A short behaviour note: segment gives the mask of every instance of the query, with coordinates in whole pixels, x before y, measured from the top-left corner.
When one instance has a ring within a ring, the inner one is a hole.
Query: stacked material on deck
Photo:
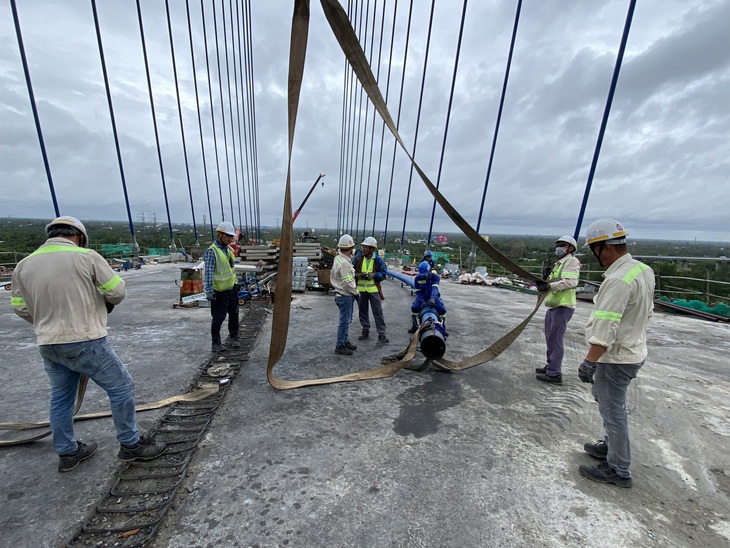
[[[295,257],[293,259],[292,282],[292,291],[304,292],[307,287],[307,282],[308,260],[306,257]]]
[[[241,264],[258,265],[260,260],[262,263],[261,269],[266,272],[273,271],[278,269],[279,253],[279,248],[272,245],[264,245],[262,246],[241,246],[239,250],[239,256]]]

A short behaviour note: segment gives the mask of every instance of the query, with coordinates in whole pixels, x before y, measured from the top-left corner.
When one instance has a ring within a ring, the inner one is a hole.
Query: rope
[[[160,144],[158,127],[152,89],[144,28],[141,9],[140,0],[136,0],[136,4],[143,54],[147,84],[151,110],[156,146],[159,167],[165,204],[169,233],[171,244],[171,249],[175,246],[173,230],[171,220],[167,190]]]
[[[229,63],[227,32],[225,9],[225,0],[221,2],[222,13],[221,18],[223,25],[223,41],[225,53],[225,63],[228,93],[229,115],[231,134],[231,146],[233,153],[234,177],[234,184],[236,191],[238,218],[238,226],[240,227],[242,223],[241,216],[240,191],[238,172],[238,164],[235,133],[235,121],[233,117],[232,102],[230,71],[230,61]],[[233,219],[233,210],[232,212],[232,221]]]
[[[617,57],[606,103],[590,169],[585,191],[574,233],[574,239],[578,239],[586,207],[602,144],[619,75],[635,8],[636,0],[631,0],[629,6]]]
[[[176,93],[176,97],[179,119],[180,131],[181,135],[184,160],[189,196],[194,235],[196,241],[196,245],[199,244],[199,240],[194,210],[194,204],[192,192],[192,185],[190,175],[184,127],[182,113],[177,72],[176,65],[174,45],[169,6],[169,0],[165,0],[165,4],[168,28],[168,32],[171,51],[171,56]]]
[[[256,120],[255,97],[253,83],[253,57],[251,4],[248,0],[247,5],[248,18],[247,22],[248,38],[248,47],[249,57],[248,68],[250,77],[249,96],[251,119],[252,120],[251,131],[253,166],[255,182],[255,197],[256,215],[257,241],[261,240],[260,196],[259,194],[258,163],[256,129],[257,125]]]
[[[444,132],[437,176],[436,188],[439,189],[449,126],[457,73],[463,34],[465,18],[468,0],[464,0],[460,25],[459,35],[455,57],[450,93]],[[435,213],[436,202],[434,198],[432,209],[427,242],[427,249],[430,249],[432,236]]]
[[[248,192],[249,196],[249,207],[252,229],[256,229],[256,240],[260,241],[260,224],[258,194],[258,180],[255,122],[255,110],[253,76],[253,50],[251,42],[251,26],[250,3],[247,3],[247,9],[244,15],[244,40],[243,38],[245,57],[247,96],[244,105],[244,114],[248,108],[248,119],[247,159],[250,147],[250,160],[249,165],[250,175]]]
[[[205,18],[204,0],[200,0],[203,32],[205,48],[205,54],[208,86],[211,117],[215,155],[216,169],[218,184],[221,213],[221,220],[225,222],[225,214],[223,202],[222,188],[222,184],[220,172],[219,156],[217,144],[217,135],[215,123],[214,104],[213,100],[209,58],[207,43],[208,45]],[[212,221],[212,213],[211,215],[211,223]]]
[[[221,74],[221,64],[219,52],[219,45],[217,19],[215,5],[215,0],[212,0],[213,10],[214,32],[215,35],[216,55],[218,70],[218,75],[219,91],[223,129],[224,142],[226,165],[231,213],[231,220],[234,220],[233,205],[233,201],[231,181],[230,166],[227,139],[227,131],[225,119],[223,92]]]
[[[405,79],[407,65],[408,49],[410,38],[410,34],[413,6],[413,0],[410,1],[404,52],[403,65],[401,80],[398,106],[397,111],[397,118],[395,127],[397,132],[400,126],[400,119],[402,111],[402,104]],[[390,216],[390,208],[392,195],[397,146],[397,140],[394,140],[391,169],[387,204],[386,211],[386,217],[384,230],[383,245],[384,249],[387,239],[389,218]]]
[[[42,157],[56,217],[60,217],[60,213],[52,177],[39,116],[37,108],[28,65],[20,25],[16,4],[16,0],[10,0],[16,34],[27,87],[36,129],[42,154]]]
[[[430,14],[423,68],[416,122],[412,156],[415,158],[416,153],[423,97],[425,86],[426,74],[429,54],[434,10],[435,6],[435,0],[432,0]],[[414,166],[411,164],[407,191],[401,240],[401,250],[402,250],[405,238],[406,225],[407,221],[410,196]]]
[[[376,223],[380,184],[384,140],[385,128],[385,124],[381,121],[381,128],[380,147],[378,165],[378,173],[376,187],[374,208],[373,215],[373,224],[372,233],[375,234],[375,227]],[[385,100],[387,104],[389,94],[392,58],[394,43],[395,28],[397,17],[397,0],[395,0],[392,25],[387,77],[386,84],[386,89]],[[383,8],[385,14],[385,4]],[[381,30],[381,37],[382,35],[382,28]]]
[[[248,187],[246,180],[249,171],[244,167],[249,165],[248,152],[248,145],[244,146],[244,139],[242,129],[243,122],[241,116],[241,112],[239,96],[239,84],[236,69],[236,51],[238,54],[238,73],[240,76],[241,96],[243,96],[243,66],[241,58],[241,41],[239,5],[237,1],[236,6],[236,34],[233,33],[232,9],[232,5],[229,1],[229,10],[231,13],[231,24],[233,47],[234,71],[234,87],[236,91],[236,106],[238,127],[239,143],[239,151],[241,166],[241,181],[244,200],[243,215],[244,220],[243,231],[249,235],[249,221],[246,191]],[[245,150],[245,165],[244,162],[244,148]],[[236,49],[236,42],[239,47]],[[250,199],[248,203],[250,206]]]
[[[197,75],[194,51],[194,45],[189,4],[189,0],[186,0],[186,11],[191,60],[196,102],[196,108],[201,152],[208,210],[210,224],[211,234],[214,233],[212,212],[207,165],[205,152],[199,96],[198,90]]]
[[[91,0],[93,14],[96,34],[106,92],[107,99],[116,151],[121,180],[132,241],[133,247],[133,254],[138,257],[139,251],[139,247],[136,240],[129,201],[121,154],[119,141],[114,112],[108,77],[102,41],[96,4],[96,0]]]
[[[371,129],[370,151],[368,163],[368,173],[365,197],[365,207],[363,216],[362,233],[364,239],[366,236],[366,225],[368,212],[370,189],[370,185],[372,170],[372,162],[376,120],[375,119],[377,113],[373,110],[373,121]],[[385,15],[385,4],[382,11],[380,35],[376,79],[379,80],[380,68],[382,54],[383,34]],[[374,36],[375,28],[375,21],[377,13],[377,0],[375,0],[373,16],[373,24],[372,33]],[[372,63],[372,55],[374,39],[371,44],[370,60]],[[366,112],[366,123],[367,123],[368,112],[370,104],[368,100]]]

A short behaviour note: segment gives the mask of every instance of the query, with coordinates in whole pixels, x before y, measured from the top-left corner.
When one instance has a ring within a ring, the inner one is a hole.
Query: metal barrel
[[[200,268],[181,267],[180,299],[182,300],[185,297],[202,293],[203,291],[203,270]]]

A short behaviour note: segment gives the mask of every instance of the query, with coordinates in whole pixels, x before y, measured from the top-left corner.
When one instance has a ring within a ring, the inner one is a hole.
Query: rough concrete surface
[[[730,350],[730,326],[657,313],[649,324],[650,357],[629,389],[628,409],[632,442],[634,488],[626,489],[594,483],[579,476],[578,464],[595,462],[581,450],[583,443],[602,437],[600,416],[588,386],[578,380],[576,370],[585,353],[583,328],[593,305],[580,301],[567,333],[563,386],[544,385],[534,379],[534,368],[544,365],[543,308],[513,345],[494,361],[460,373],[399,371],[393,378],[280,391],[270,388],[265,375],[271,326],[270,315],[249,357],[217,413],[153,545],[163,547],[258,546],[462,547],[503,546],[560,547],[601,546],[726,547],[730,542],[730,406],[727,356]],[[73,536],[110,484],[118,465],[113,427],[109,419],[76,423],[78,437],[100,442],[96,456],[66,475],[56,472],[57,459],[48,438],[28,445],[0,449],[0,469],[3,473],[0,546],[59,546]],[[146,403],[184,392],[209,356],[208,309],[173,310],[179,267],[162,264],[124,273],[129,296],[110,316],[110,341],[135,378],[137,403]],[[408,341],[411,295],[398,281],[383,283],[389,344],[356,340],[360,327],[355,316],[350,338],[359,347],[352,358],[334,355],[337,310],[331,293],[294,293],[287,348],[274,373],[285,379],[328,377],[378,366],[381,357],[401,351]],[[492,287],[468,286],[444,279],[441,290],[448,310],[447,358],[458,359],[478,352],[520,322],[533,307],[535,296]],[[6,364],[0,371],[0,422],[47,420],[48,384],[30,327],[11,313],[8,292],[0,292],[0,348]],[[103,391],[91,385],[82,413],[107,409]],[[141,426],[151,428],[165,410],[140,413]]]

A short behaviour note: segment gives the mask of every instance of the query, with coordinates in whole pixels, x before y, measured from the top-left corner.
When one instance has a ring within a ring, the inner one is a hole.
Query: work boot
[[[351,356],[353,355],[353,351],[343,346],[344,347],[338,347],[335,349],[335,353],[339,355]]]
[[[378,342],[381,343],[389,343],[389,340],[385,334],[383,334],[378,336]]]
[[[632,479],[619,476],[617,472],[605,461],[596,466],[588,465],[579,465],[579,471],[582,476],[593,481],[601,483],[611,483],[623,488],[631,488],[633,483]]]
[[[408,333],[414,333],[418,330],[418,326],[416,316],[412,316],[412,326],[408,331]]]
[[[538,374],[546,374],[547,367],[543,367],[539,368],[535,368],[535,372]]]
[[[563,384],[562,379],[562,375],[553,376],[549,376],[546,374],[537,374],[536,379],[543,382],[551,384],[561,385]]]
[[[91,442],[87,444],[80,441],[77,441],[77,449],[75,453],[59,455],[60,460],[58,468],[58,472],[68,472],[74,469],[82,462],[90,458],[94,455],[97,448],[97,442]]]
[[[358,338],[358,340],[365,340],[369,338],[369,332],[367,331],[362,331],[361,335]]]
[[[353,351],[357,349],[357,346],[352,344],[349,340],[345,344],[345,348],[351,351]]]
[[[138,443],[132,447],[121,445],[118,454],[118,458],[123,461],[150,460],[155,458],[161,454],[166,448],[166,444],[163,442],[154,442],[144,436],[140,435]]]
[[[212,343],[212,347],[211,349],[213,353],[219,353],[223,352],[227,350],[226,346],[220,343]]]
[[[225,344],[228,348],[238,349],[242,346],[241,345],[237,338],[234,338],[229,336],[226,341]]]
[[[608,451],[606,443],[604,440],[600,440],[595,443],[588,443],[584,444],[584,451],[591,456],[600,460],[606,460]]]

